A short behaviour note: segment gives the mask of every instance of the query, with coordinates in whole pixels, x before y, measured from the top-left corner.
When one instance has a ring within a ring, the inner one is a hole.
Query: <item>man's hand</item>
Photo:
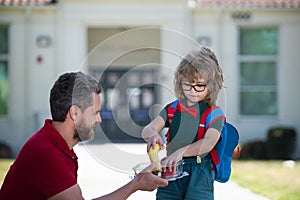
[[[168,180],[161,178],[153,174],[152,171],[153,171],[158,167],[158,163],[152,163],[142,171],[137,176],[133,181],[136,181],[137,190],[149,191],[153,191],[154,190],[158,187],[163,186],[167,186],[168,184]]]

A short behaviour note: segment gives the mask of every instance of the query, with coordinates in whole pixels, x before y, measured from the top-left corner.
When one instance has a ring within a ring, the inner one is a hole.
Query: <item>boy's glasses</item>
[[[206,84],[197,84],[193,85],[186,83],[181,83],[182,87],[183,90],[185,91],[189,91],[193,88],[196,92],[202,92],[204,91],[206,86],[208,85]]]

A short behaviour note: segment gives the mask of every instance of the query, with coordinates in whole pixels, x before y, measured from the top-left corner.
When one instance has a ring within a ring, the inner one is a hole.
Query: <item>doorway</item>
[[[158,92],[157,78],[159,74],[160,50],[151,48],[152,45],[159,46],[160,40],[160,34],[159,29],[153,29],[145,31],[126,31],[130,28],[119,27],[113,28],[100,28],[90,27],[88,30],[88,49],[90,53],[88,59],[88,70],[93,76],[99,78],[102,84],[104,91],[101,95],[101,114],[103,122],[101,125],[102,137],[97,138],[97,133],[94,141],[102,142],[104,136],[112,142],[125,143],[129,143],[144,142],[141,136],[141,132],[144,126],[148,124],[151,120],[152,106],[158,103]],[[123,49],[125,53],[120,53]],[[140,48],[141,46],[148,48]]]

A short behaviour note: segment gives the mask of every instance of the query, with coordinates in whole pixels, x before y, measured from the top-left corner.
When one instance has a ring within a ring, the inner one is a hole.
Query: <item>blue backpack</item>
[[[224,183],[228,181],[230,177],[231,171],[232,156],[234,151],[238,144],[239,139],[239,135],[237,130],[234,126],[227,122],[224,114],[222,110],[219,106],[212,106],[214,107],[209,107],[204,111],[200,121],[197,136],[198,140],[203,138],[206,131],[210,126],[214,122],[219,119],[224,118],[224,125],[221,133],[221,137],[215,146],[210,152],[214,166],[215,170],[215,180],[219,182]],[[171,127],[171,123],[178,105],[178,100],[173,101],[175,102],[170,103],[167,108],[169,124]],[[170,141],[170,128],[166,135],[168,143]]]

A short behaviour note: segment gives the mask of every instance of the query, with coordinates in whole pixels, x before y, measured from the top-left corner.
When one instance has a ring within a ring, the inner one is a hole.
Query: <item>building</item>
[[[280,126],[291,127],[300,133],[300,95],[298,91],[300,68],[300,42],[299,38],[300,28],[300,0],[264,0],[260,1],[250,0],[182,0],[166,1],[108,0],[96,1],[62,0],[58,1],[44,0],[36,1],[26,0],[0,0],[0,85],[1,89],[0,124],[0,140],[10,145],[15,155],[27,138],[41,126],[45,117],[50,117],[48,100],[50,88],[58,75],[65,71],[84,70],[102,79],[105,88],[103,118],[108,121],[102,128],[118,141],[133,141],[139,134],[141,127],[148,122],[153,114],[149,115],[148,111],[155,113],[158,107],[151,105],[163,105],[174,98],[172,91],[173,72],[183,54],[191,48],[195,48],[200,44],[212,48],[216,54],[223,69],[226,87],[221,93],[219,102],[226,112],[227,118],[239,128],[241,143],[257,140],[266,140],[268,129]],[[299,134],[296,141],[297,147],[293,157],[300,158],[300,139]],[[132,133],[129,137],[126,133]]]

